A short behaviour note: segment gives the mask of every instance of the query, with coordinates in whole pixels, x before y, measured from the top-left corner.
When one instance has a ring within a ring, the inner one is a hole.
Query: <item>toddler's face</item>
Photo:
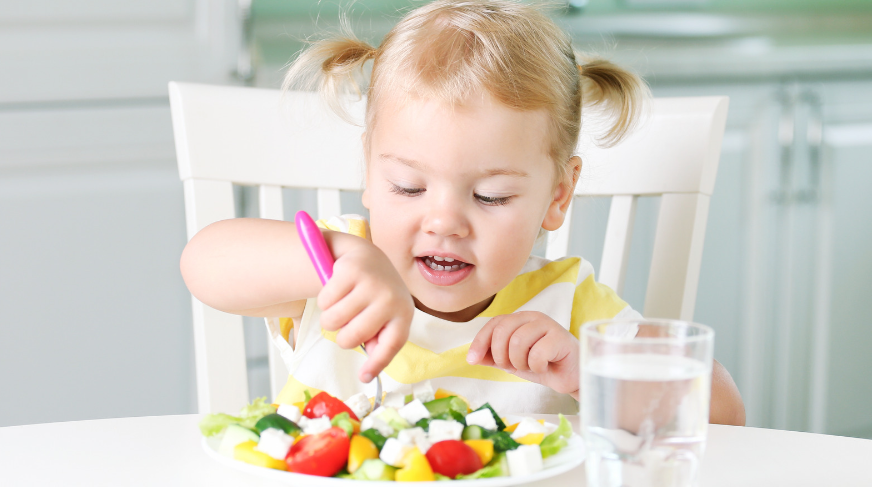
[[[377,124],[370,134],[366,188],[362,201],[370,211],[371,234],[374,244],[384,251],[404,280],[420,309],[452,321],[468,321],[485,309],[494,295],[514,278],[526,262],[541,228],[554,221],[559,193],[567,190],[563,184],[554,190],[554,165],[547,153],[547,119],[544,112],[521,112],[503,106],[487,95],[478,94],[469,98],[463,105],[452,107],[440,101],[417,99],[399,101],[385,100],[379,108]]]

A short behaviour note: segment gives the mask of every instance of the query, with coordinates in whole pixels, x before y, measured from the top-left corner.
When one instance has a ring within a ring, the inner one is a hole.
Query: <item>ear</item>
[[[577,156],[572,156],[568,162],[569,170],[567,176],[562,178],[562,180],[554,191],[552,200],[549,205],[544,219],[542,224],[542,228],[549,231],[557,230],[564,222],[568,208],[571,202],[581,169],[582,163],[581,159]]]
[[[368,158],[368,154],[366,154],[366,132],[364,131],[361,135],[361,141],[363,145],[364,151],[364,158],[365,162],[364,169],[364,188],[361,195],[362,201],[363,206],[368,210],[370,209],[369,203],[368,192],[369,183],[368,178],[368,165],[369,167]]]

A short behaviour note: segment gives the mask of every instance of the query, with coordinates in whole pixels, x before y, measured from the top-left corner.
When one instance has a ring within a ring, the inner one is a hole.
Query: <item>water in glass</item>
[[[704,447],[709,409],[711,363],[680,355],[648,353],[617,353],[592,357],[583,369],[581,410],[583,431],[588,449],[586,465],[590,487],[633,487],[688,486],[695,485]]]

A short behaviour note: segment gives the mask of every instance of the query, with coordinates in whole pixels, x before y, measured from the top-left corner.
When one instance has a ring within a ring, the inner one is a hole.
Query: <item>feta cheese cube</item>
[[[497,430],[497,425],[492,413],[489,409],[485,408],[468,414],[465,419],[468,426],[476,425],[482,428],[493,431]]]
[[[399,409],[403,407],[405,403],[405,394],[401,391],[395,391],[389,392],[385,395],[382,405],[386,407],[391,407],[395,409]]]
[[[401,408],[400,408],[398,412],[401,417],[413,425],[423,418],[430,418],[430,414],[428,410],[419,399],[415,399]]]
[[[424,381],[412,385],[412,392],[414,397],[424,403],[431,401],[435,399],[435,393],[429,380],[428,381]]]
[[[405,456],[408,452],[412,450],[413,446],[404,444],[395,438],[388,438],[383,447],[380,453],[379,458],[387,464],[396,467],[403,467],[402,463]]]
[[[379,416],[380,413],[384,411],[384,409],[381,405],[380,407],[374,410],[361,421],[361,431],[365,431],[372,428],[372,423],[375,418]]]
[[[295,423],[299,423],[302,416],[300,409],[296,405],[280,404],[277,410],[277,413]]]
[[[395,432],[394,428],[380,417],[373,417],[370,427],[376,429],[382,436],[387,437],[393,436]]]
[[[429,423],[429,428],[428,439],[431,444],[446,440],[460,440],[464,426],[459,422],[451,420],[434,420]]]
[[[365,393],[359,393],[350,397],[344,402],[354,413],[359,419],[364,418],[370,411],[372,406]]]
[[[330,418],[325,415],[320,418],[313,419],[309,419],[304,427],[302,427],[304,434],[309,435],[314,435],[330,429],[332,426]]]
[[[297,424],[301,429],[305,429],[307,424],[310,420],[311,419],[305,416],[301,416],[299,420],[298,419]]]
[[[533,419],[525,416],[511,435],[511,437],[516,440],[532,433],[540,433],[545,434],[547,430],[544,425]]]
[[[513,477],[533,474],[543,469],[543,464],[541,455],[541,451],[538,445],[522,445],[516,449],[506,452],[506,459],[509,466],[510,474]]]
[[[269,428],[261,432],[260,438],[258,443],[254,449],[264,453],[275,459],[284,460],[287,454],[294,442],[294,438],[283,431],[275,428]]]
[[[398,441],[404,444],[417,447],[422,453],[426,454],[431,445],[427,437],[427,433],[420,427],[414,427],[416,428],[411,428],[400,431],[397,437]]]

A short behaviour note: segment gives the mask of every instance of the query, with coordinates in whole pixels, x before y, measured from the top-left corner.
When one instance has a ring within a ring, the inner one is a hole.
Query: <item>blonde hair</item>
[[[400,94],[440,99],[452,103],[461,103],[468,94],[483,89],[503,105],[519,110],[546,110],[550,121],[549,155],[558,166],[558,174],[567,175],[568,161],[575,151],[581,127],[581,115],[584,107],[604,111],[612,123],[596,140],[600,146],[611,146],[620,141],[631,129],[639,116],[643,100],[648,96],[647,86],[638,76],[602,59],[583,57],[573,51],[570,37],[537,7],[511,0],[438,0],[410,12],[387,34],[378,49],[358,39],[346,27],[344,36],[317,42],[302,53],[287,72],[283,88],[319,89],[327,102],[339,115],[349,119],[341,101],[348,93],[368,96],[365,119],[368,132],[375,126],[378,103],[388,96]],[[363,65],[371,59],[373,63],[368,89]]]

